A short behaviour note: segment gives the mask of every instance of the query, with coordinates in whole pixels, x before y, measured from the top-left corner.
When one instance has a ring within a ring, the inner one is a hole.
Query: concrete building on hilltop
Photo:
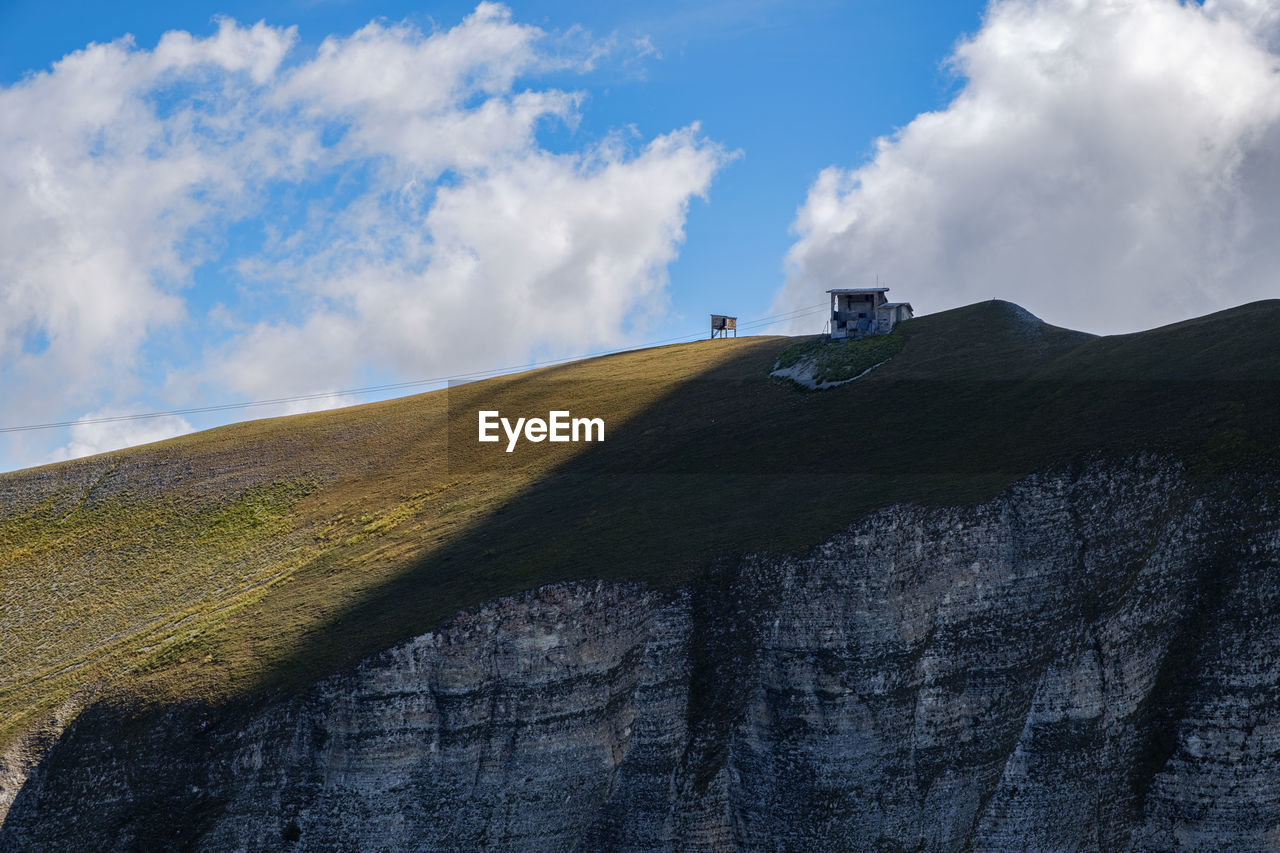
[[[886,295],[889,288],[877,287],[873,288],[844,288],[827,290],[831,300],[831,313],[829,327],[830,336],[834,339],[855,338],[891,332],[897,324],[914,316],[912,306],[906,302],[889,302]]]

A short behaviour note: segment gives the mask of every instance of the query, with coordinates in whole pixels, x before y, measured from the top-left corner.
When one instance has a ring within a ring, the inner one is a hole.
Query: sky
[[[1280,12],[1265,0],[1008,0],[951,2],[463,3],[341,2],[42,3],[0,0],[0,376],[0,471],[43,464],[241,420],[360,403],[434,387],[431,382],[705,334],[709,312],[738,315],[745,334],[821,332],[827,288],[883,285],[922,314],[996,297],[1016,302],[1053,324],[1104,334],[1132,332],[1277,295],[1280,242]]]

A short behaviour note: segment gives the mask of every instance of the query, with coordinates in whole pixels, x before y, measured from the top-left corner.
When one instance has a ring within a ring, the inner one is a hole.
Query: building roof
[[[889,288],[885,287],[879,287],[875,288],[843,288],[826,290],[826,292],[833,294],[859,294],[882,293],[888,292]]]
[[[888,302],[878,306],[881,308],[891,308],[902,307],[904,306],[911,310],[911,304],[908,302]]]

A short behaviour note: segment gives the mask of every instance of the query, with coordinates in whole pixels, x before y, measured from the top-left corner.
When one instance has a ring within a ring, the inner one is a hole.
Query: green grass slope
[[[575,578],[631,579],[668,587],[697,578],[716,558],[803,550],[876,508],[894,502],[953,503],[986,499],[1025,473],[1090,454],[1165,453],[1182,458],[1195,477],[1215,478],[1241,465],[1270,466],[1278,459],[1280,302],[1264,302],[1140,334],[1100,338],[1045,325],[1012,304],[994,301],[916,319],[901,326],[902,347],[891,360],[856,382],[813,393],[767,375],[794,338],[752,338],[706,341],[615,355],[367,406],[237,425],[97,457],[0,476],[0,744],[35,724],[50,708],[88,689],[142,703],[260,696],[295,688],[430,627],[465,606],[555,580]],[[543,418],[551,408],[606,419],[607,439],[599,444],[478,444],[475,413],[481,408]]]

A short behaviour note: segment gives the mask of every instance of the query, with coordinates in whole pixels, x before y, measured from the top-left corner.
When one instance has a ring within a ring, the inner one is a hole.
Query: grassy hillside
[[[804,549],[881,505],[902,501],[945,503],[985,500],[1022,474],[1085,454],[1148,450],[1178,455],[1197,477],[1216,477],[1238,465],[1270,465],[1280,457],[1280,401],[1271,388],[1279,373],[1280,302],[1266,302],[1137,335],[1097,338],[1044,325],[1009,303],[991,302],[920,318],[902,326],[902,347],[891,361],[856,382],[814,393],[767,375],[792,338],[750,338],[707,341],[615,355],[351,409],[236,425],[113,454],[0,476],[0,743],[29,726],[52,706],[88,686],[159,703],[194,696],[216,699],[294,688],[430,627],[464,606],[550,581],[571,578],[634,579],[666,587],[694,578],[719,557]],[[606,419],[604,444],[487,444],[476,443],[476,412],[483,407],[511,416],[545,416],[551,408]]]

